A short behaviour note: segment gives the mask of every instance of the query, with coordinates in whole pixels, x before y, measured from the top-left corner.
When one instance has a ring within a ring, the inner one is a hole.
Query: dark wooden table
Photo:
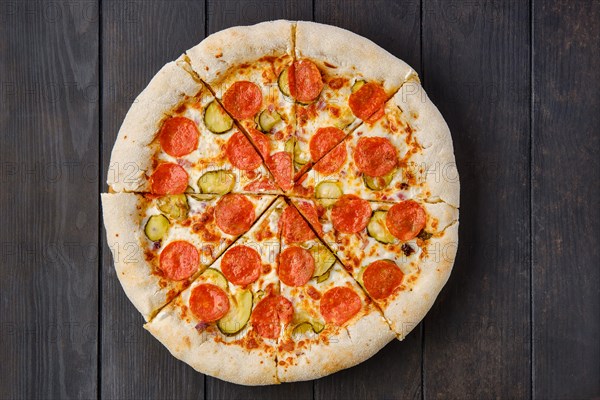
[[[600,1],[590,1],[296,0],[119,1],[115,0],[21,1],[0,1],[0,208],[0,398],[158,398],[319,398],[474,398],[600,398],[600,298],[599,265]],[[341,26],[363,35],[412,65],[452,130],[462,185],[460,245],[454,272],[430,313],[404,342],[394,341],[364,364],[316,381],[259,388],[236,386],[197,373],[174,358],[142,328],[142,318],[126,298],[116,278],[100,218],[99,193],[106,190],[105,178],[110,154],[119,126],[132,101],[161,66],[211,33],[227,27],[278,18],[312,20]]]

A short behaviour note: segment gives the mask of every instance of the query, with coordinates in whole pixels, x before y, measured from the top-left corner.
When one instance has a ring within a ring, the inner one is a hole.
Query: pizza
[[[200,372],[238,384],[261,385],[315,379],[355,365],[371,357],[393,339],[402,340],[425,316],[450,275],[458,247],[459,185],[451,135],[446,123],[419,83],[418,74],[409,66],[365,38],[336,27],[309,22],[280,20],[227,29],[212,35],[163,67],[134,101],[123,122],[112,151],[107,181],[109,189],[102,197],[104,223],[115,266],[115,273],[129,299],[143,316],[147,330],[175,356]]]

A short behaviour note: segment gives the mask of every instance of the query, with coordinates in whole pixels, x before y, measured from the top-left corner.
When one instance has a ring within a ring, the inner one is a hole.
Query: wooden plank
[[[328,399],[332,398],[341,399],[355,398],[359,399],[376,398],[421,398],[421,327],[419,326],[402,342],[394,341],[387,346],[371,359],[355,367],[319,380],[315,382],[315,398]],[[420,72],[421,57],[420,36],[420,1],[363,0],[337,1],[315,0],[315,21],[335,25],[352,31],[374,41],[378,45],[407,62]]]
[[[297,20],[310,20],[312,16],[312,2],[308,0],[297,1],[293,0],[264,1],[258,2],[254,1],[222,0],[207,0],[208,21],[208,34],[233,26],[255,24],[263,21],[280,19]],[[306,382],[260,387],[250,387],[237,385],[206,376],[206,393],[207,399],[244,399],[251,398],[270,399],[283,398],[291,400],[312,398],[313,388],[312,382]]]
[[[449,124],[453,136],[458,168],[461,175],[460,245],[453,273],[446,287],[425,321],[424,348],[424,397],[429,398],[524,398],[530,396],[530,190],[529,186],[530,104],[530,15],[528,2],[515,0],[482,2],[448,2],[441,0],[423,0],[423,62],[425,87]]]
[[[0,179],[0,207],[3,212],[0,228],[0,399],[59,398],[95,398],[97,370],[97,316],[98,164],[98,10],[95,1],[73,3],[30,1],[26,2],[3,2],[0,6],[0,84],[2,111],[0,118]]]
[[[187,49],[199,42],[204,36],[205,26],[204,5],[203,1],[143,1],[123,2],[115,0],[102,2],[103,78],[103,190],[106,191],[105,181],[111,150],[121,123],[132,102],[159,69],[168,62],[175,59]],[[142,328],[143,320],[125,295],[115,274],[112,257],[105,241],[105,232],[102,230],[103,250],[101,357],[102,366],[101,393],[104,398],[204,398],[204,377],[185,364],[172,357],[164,347]]]
[[[600,2],[534,1],[534,78],[533,231],[533,322],[534,397],[542,399],[575,398],[600,398],[600,294],[599,287],[600,275],[598,266],[600,239],[599,147],[600,115],[600,78],[598,44],[600,40]]]

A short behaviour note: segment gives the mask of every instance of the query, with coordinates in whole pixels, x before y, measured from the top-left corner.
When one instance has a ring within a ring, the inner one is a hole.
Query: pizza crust
[[[277,376],[275,354],[268,354],[268,352],[255,350],[249,351],[238,345],[224,343],[207,340],[192,357],[190,361],[190,365],[197,370],[201,372],[226,381],[250,386],[274,384],[279,383]]]
[[[414,285],[410,291],[404,291],[386,307],[383,313],[396,333],[399,340],[403,340],[419,323],[424,317],[432,306],[441,290],[449,278],[455,260],[458,243],[458,232],[459,222],[457,220],[446,228],[442,237],[435,237],[429,240],[428,250],[429,255],[419,266],[421,271],[418,280],[418,284]]]
[[[394,93],[408,80],[418,80],[416,72],[406,63],[391,54],[371,41],[350,31],[333,26],[305,21],[298,21],[296,26],[295,45],[295,54],[297,58],[306,58],[336,66],[351,74],[360,74],[366,79],[382,83],[385,90],[390,95]]]
[[[341,329],[337,335],[328,338],[328,345],[323,342],[312,344],[299,356],[295,360],[295,364],[291,366],[284,366],[278,365],[278,377],[281,382],[290,382],[316,379],[356,365],[370,358],[395,337],[389,326],[380,313],[373,306],[370,312],[345,329]]]
[[[443,117],[437,108],[431,101],[420,84],[413,82],[408,82],[400,88],[392,100],[402,111],[415,131],[414,135],[417,141],[422,146],[423,151],[415,155],[413,161],[425,167],[427,184],[431,193],[427,201],[442,201],[456,207],[460,206],[460,184],[454,154],[452,138],[449,128]]]
[[[187,98],[195,96],[204,88],[202,84],[195,80],[190,72],[185,69],[186,65],[182,55],[175,61],[167,63],[152,79],[148,85],[134,101],[122,124],[112,151],[108,173],[107,183],[115,192],[139,192],[148,191],[149,183],[146,173],[151,167],[153,152],[149,145],[154,139],[163,121],[169,112]]]
[[[108,245],[112,252],[116,273],[126,295],[147,321],[152,317],[156,310],[167,302],[166,292],[160,289],[159,278],[151,274],[149,267],[144,259],[140,237],[143,233],[139,226],[142,219],[141,211],[138,207],[139,201],[139,195],[128,193],[101,194],[104,223],[106,231]]]
[[[265,56],[276,56],[286,54],[292,54],[292,40],[293,23],[286,20],[264,22],[250,26],[238,26],[220,31],[209,36],[197,45],[185,52],[193,69],[202,80],[210,85],[215,83],[226,74],[228,70],[244,63],[253,61]]]
[[[189,365],[197,371],[206,374],[234,383],[246,385],[265,385],[278,383],[276,375],[275,355],[260,351],[249,351],[235,344],[214,341],[214,334],[201,333],[196,330],[193,322],[187,321],[181,317],[179,308],[173,303],[166,307],[151,321],[145,324],[144,328],[165,346],[173,356]]]

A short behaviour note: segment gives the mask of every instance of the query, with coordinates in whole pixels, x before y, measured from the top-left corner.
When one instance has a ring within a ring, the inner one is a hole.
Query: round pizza
[[[394,338],[401,340],[422,320],[449,277],[458,246],[459,183],[450,132],[441,114],[426,95],[413,68],[370,41],[348,31],[323,24],[279,20],[246,27],[233,27],[210,36],[174,61],[165,65],[132,104],[120,129],[112,154],[108,176],[109,193],[102,195],[104,221],[117,275],[128,297],[145,319],[144,327],[174,355],[202,373],[240,384],[259,385],[314,379],[357,364],[371,357]]]

